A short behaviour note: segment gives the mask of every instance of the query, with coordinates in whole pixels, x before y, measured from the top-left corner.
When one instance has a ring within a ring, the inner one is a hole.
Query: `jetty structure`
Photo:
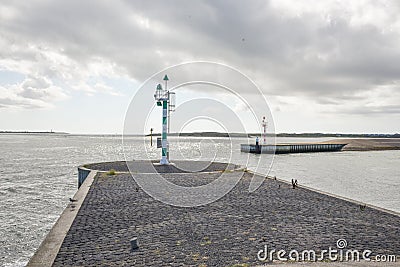
[[[278,154],[299,153],[322,152],[333,152],[340,151],[348,144],[333,144],[311,143],[298,143],[294,144],[283,144],[269,145],[245,144],[241,144],[241,152],[244,152],[260,154]]]
[[[262,139],[260,143],[258,137],[257,138],[255,144],[241,144],[241,152],[253,153],[258,154],[279,154],[298,153],[321,152],[330,152],[341,151],[348,143],[303,143],[281,144],[268,144],[267,137],[267,122],[265,116],[262,119],[261,126],[263,130],[261,134]]]

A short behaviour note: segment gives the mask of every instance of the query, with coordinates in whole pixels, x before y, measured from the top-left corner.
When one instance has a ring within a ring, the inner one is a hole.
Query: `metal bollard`
[[[139,248],[137,240],[137,237],[135,237],[130,240],[131,246],[131,250],[133,251],[138,249]]]

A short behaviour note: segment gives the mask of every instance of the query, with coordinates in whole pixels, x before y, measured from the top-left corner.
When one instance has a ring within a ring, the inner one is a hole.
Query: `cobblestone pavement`
[[[55,260],[54,266],[233,266],[238,263],[242,266],[253,266],[267,264],[257,259],[257,252],[267,246],[272,249],[289,251],[293,249],[300,251],[311,249],[318,251],[331,247],[336,249],[336,241],[341,238],[348,240],[346,249],[371,250],[374,254],[389,254],[400,255],[400,217],[370,208],[361,209],[359,205],[302,188],[292,189],[290,185],[268,178],[259,189],[252,193],[247,192],[252,175],[244,172],[244,176],[231,192],[219,200],[208,205],[194,208],[185,208],[169,206],[153,199],[140,189],[129,174],[114,175],[98,174]],[[193,186],[216,179],[219,174],[194,174],[166,174],[167,178],[174,183]],[[133,236],[138,238],[139,250],[131,251],[130,240]]]

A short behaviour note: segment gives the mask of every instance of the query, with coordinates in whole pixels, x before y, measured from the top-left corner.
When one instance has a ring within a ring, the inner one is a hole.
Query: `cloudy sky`
[[[391,133],[400,132],[400,1],[291,1],[287,0],[241,1],[100,1],[61,1],[39,0],[25,1],[1,0],[0,8],[0,130],[50,130],[77,133],[122,133],[125,114],[131,100],[142,83],[149,77],[166,67],[188,61],[212,61],[232,66],[248,76],[257,84],[268,100],[277,132],[304,132]],[[186,94],[195,94],[201,87],[191,87]],[[244,95],[248,93],[246,87],[237,89]],[[199,93],[212,95],[212,90],[204,90]],[[211,126],[207,130],[218,129]],[[240,115],[241,109],[235,111]]]

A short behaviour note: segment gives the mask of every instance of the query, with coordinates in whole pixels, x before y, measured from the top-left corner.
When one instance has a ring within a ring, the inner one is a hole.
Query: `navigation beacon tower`
[[[265,115],[262,120],[262,126],[263,130],[262,135],[262,143],[263,145],[267,145],[267,121]]]
[[[168,165],[169,163],[169,145],[167,137],[169,132],[169,128],[170,112],[174,111],[175,105],[175,92],[169,92],[167,88],[167,83],[169,79],[166,74],[163,79],[165,82],[165,88],[163,89],[161,84],[157,84],[156,91],[154,97],[157,103],[157,106],[162,106],[162,135],[161,139],[162,157],[159,164]]]

